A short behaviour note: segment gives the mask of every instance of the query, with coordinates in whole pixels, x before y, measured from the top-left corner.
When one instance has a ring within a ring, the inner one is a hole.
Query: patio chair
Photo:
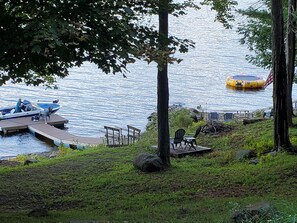
[[[177,147],[178,143],[180,148],[182,145],[183,140],[184,141],[185,130],[183,129],[178,129],[175,133],[175,134],[174,138],[170,138],[170,143],[172,146],[174,150]]]
[[[201,131],[202,127],[200,125],[196,130],[195,134],[191,136],[189,135],[190,136],[185,136],[184,139],[185,140],[186,148],[187,148],[191,149],[192,148],[196,149],[197,144],[196,139],[199,134]]]
[[[229,122],[233,120],[234,116],[234,114],[230,112],[226,113],[224,115],[224,120],[225,122]]]
[[[201,132],[205,133],[214,132],[215,134],[216,130],[216,126],[215,128],[217,122],[219,121],[219,113],[217,112],[212,112],[208,113],[208,119],[207,124],[203,126]]]
[[[218,121],[219,119],[219,113],[217,112],[210,112],[208,115],[208,120],[212,122],[214,121]]]

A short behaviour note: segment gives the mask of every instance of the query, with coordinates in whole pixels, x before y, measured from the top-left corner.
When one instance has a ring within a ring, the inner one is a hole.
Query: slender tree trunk
[[[159,60],[158,67],[157,88],[158,96],[157,102],[158,126],[158,141],[159,155],[165,165],[170,165],[170,153],[169,124],[168,113],[169,97],[168,74],[168,68],[167,57]],[[159,42],[161,51],[167,51],[168,45],[167,41],[168,35],[168,0],[159,0]]]
[[[273,23],[272,27],[273,32],[272,37],[272,42],[273,44],[272,49],[273,77],[273,91],[274,113],[275,111],[274,120],[274,145],[275,149],[279,150],[284,149],[288,150],[291,146],[289,138],[288,118],[287,111],[287,84],[286,61],[285,48],[283,26],[283,9],[281,0],[272,0],[272,17]]]
[[[289,126],[293,125],[292,117],[293,113],[292,94],[293,81],[295,68],[295,58],[296,54],[295,50],[296,42],[295,44],[296,39],[295,30],[296,24],[294,16],[296,9],[296,0],[289,0],[288,7],[288,17],[287,28],[288,32],[287,41],[287,77],[288,85],[287,90],[288,90],[287,94],[288,110],[287,108],[288,118],[288,122]]]

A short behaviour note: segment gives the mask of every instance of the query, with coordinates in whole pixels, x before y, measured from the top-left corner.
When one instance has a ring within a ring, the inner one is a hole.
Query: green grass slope
[[[191,156],[171,159],[171,168],[163,172],[149,173],[143,173],[133,168],[133,160],[140,152],[157,152],[151,149],[151,145],[156,145],[156,132],[152,126],[148,130],[136,144],[120,148],[107,148],[103,146],[82,151],[78,151],[48,160],[43,159],[39,162],[26,166],[20,165],[16,167],[0,167],[0,222],[128,222],[230,222],[230,215],[233,209],[249,204],[264,201],[272,202],[283,217],[270,222],[293,222],[297,212],[297,156],[292,154],[280,153],[274,156],[265,154],[273,147],[272,120],[268,120],[244,126],[239,123],[231,123],[233,130],[228,132],[198,136],[198,144],[213,148],[213,152],[202,156]],[[238,161],[234,158],[236,151],[243,149],[252,149],[261,161],[257,164],[251,164],[248,160]],[[179,114],[170,118],[177,120],[170,130],[173,132],[186,121],[186,128],[189,133],[202,123],[187,122],[183,117],[179,123]],[[49,210],[49,216],[40,218],[28,217],[28,212],[33,209],[43,207]],[[296,145],[297,129],[291,128],[291,142]]]

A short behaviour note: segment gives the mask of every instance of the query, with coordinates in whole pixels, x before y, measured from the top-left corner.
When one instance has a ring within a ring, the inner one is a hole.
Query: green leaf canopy
[[[34,85],[54,83],[56,77],[65,78],[68,74],[68,69],[74,66],[79,66],[86,61],[94,63],[106,73],[124,72],[128,63],[134,62],[136,58],[144,57],[149,61],[155,61],[165,54],[158,51],[158,33],[153,25],[145,26],[145,15],[158,13],[158,7],[155,0],[147,1],[75,0],[26,0],[20,1],[0,0],[0,86],[9,81],[16,83],[23,82]],[[183,52],[193,43],[188,40],[180,40],[171,36],[168,40],[169,45],[168,52],[173,53],[180,45]],[[191,6],[191,0],[184,4],[171,4],[171,13],[177,15],[182,14],[182,9],[187,6]]]

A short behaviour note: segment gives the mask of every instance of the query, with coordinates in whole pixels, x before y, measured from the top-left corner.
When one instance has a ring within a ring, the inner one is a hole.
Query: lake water
[[[119,75],[107,75],[103,73],[94,65],[86,63],[81,67],[71,69],[69,77],[58,81],[58,90],[9,84],[0,87],[1,96],[0,101],[0,106],[14,105],[19,97],[33,101],[42,100],[53,100],[58,98],[63,107],[56,113],[70,120],[66,130],[77,135],[97,137],[104,135],[104,125],[126,128],[126,125],[131,125],[144,130],[147,123],[147,117],[156,110],[157,76],[156,64],[148,64],[140,61],[128,67],[129,71],[126,79]],[[235,29],[231,30],[224,29],[221,24],[213,22],[215,14],[207,8],[199,11],[191,12],[186,16],[178,18],[170,18],[170,33],[194,40],[196,44],[196,49],[191,49],[189,53],[181,55],[183,62],[178,65],[170,65],[169,72],[170,104],[181,101],[187,107],[196,107],[200,105],[206,110],[248,110],[252,111],[261,108],[272,106],[272,85],[264,90],[254,91],[237,91],[226,88],[225,83],[227,75],[240,74],[252,74],[266,78],[269,71],[258,68],[248,63],[245,59],[245,55],[249,53],[245,46],[239,44],[239,37]],[[18,133],[0,137],[0,158],[5,158],[19,154],[47,151],[56,149],[37,139],[28,133]],[[241,2],[241,6],[251,5],[254,1],[246,0]],[[241,23],[245,18],[239,17]]]

